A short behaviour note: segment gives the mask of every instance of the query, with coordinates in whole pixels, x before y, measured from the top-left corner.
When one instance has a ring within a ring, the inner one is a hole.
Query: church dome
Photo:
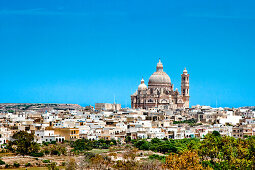
[[[144,80],[142,78],[141,83],[138,87],[138,90],[146,90],[147,88],[148,87],[144,84]]]
[[[149,83],[147,84],[152,85],[162,85],[165,84],[163,85],[167,84],[170,85],[171,83],[170,77],[163,71],[163,65],[159,59],[159,62],[157,64],[157,71],[152,74],[149,79]]]

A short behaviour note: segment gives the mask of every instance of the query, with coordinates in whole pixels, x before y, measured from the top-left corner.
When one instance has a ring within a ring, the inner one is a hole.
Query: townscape
[[[1,104],[1,134],[0,143],[5,144],[10,141],[13,134],[18,131],[26,131],[35,134],[35,139],[37,143],[57,141],[55,142],[62,142],[65,140],[72,140],[83,139],[96,140],[103,139],[107,140],[114,139],[123,142],[129,136],[133,139],[148,139],[157,138],[161,139],[165,138],[172,139],[197,138],[201,138],[210,133],[217,131],[223,136],[231,136],[235,138],[246,138],[255,135],[255,107],[231,108],[214,108],[207,106],[201,106],[197,105],[187,109],[163,110],[145,110],[141,109],[137,110],[122,108],[120,104],[100,103],[95,103],[96,107],[90,106],[83,107],[73,104]]]
[[[1,136],[0,140],[2,152],[7,152],[10,142],[17,140],[13,135],[23,131],[29,134],[33,134],[33,140],[38,144],[44,146],[52,144],[58,146],[60,150],[56,151],[57,155],[65,154],[66,156],[40,158],[44,161],[49,164],[46,160],[51,159],[56,162],[60,159],[56,165],[61,166],[65,162],[70,161],[70,155],[76,155],[74,162],[79,162],[80,156],[82,152],[75,150],[75,148],[84,148],[80,150],[102,149],[100,152],[109,152],[109,148],[116,151],[111,154],[112,160],[118,161],[128,159],[117,155],[124,150],[129,153],[138,153],[143,156],[135,158],[139,160],[143,158],[156,156],[158,158],[166,156],[165,154],[171,150],[169,146],[166,151],[160,150],[148,151],[152,150],[138,143],[139,141],[168,140],[173,140],[177,141],[188,140],[192,141],[202,139],[211,134],[217,131],[221,137],[232,137],[238,139],[247,139],[255,134],[255,107],[231,108],[213,108],[209,106],[192,106],[191,108],[166,110],[162,109],[139,109],[121,108],[121,104],[101,103],[96,103],[95,107],[91,106],[82,107],[76,104],[0,104],[1,114]],[[9,163],[7,167],[13,163],[13,155],[4,157],[3,156],[2,160]],[[86,145],[90,141],[100,141],[96,147]],[[127,149],[128,143],[132,141],[136,147]],[[45,166],[47,165],[37,163],[32,166]],[[157,166],[162,168],[164,167],[154,163],[152,167]],[[28,161],[33,162],[30,158],[26,158]],[[143,152],[139,153],[141,150],[149,150]],[[24,166],[28,162],[22,162]],[[133,150],[135,148],[140,150]],[[70,145],[67,145],[68,141]],[[189,146],[185,144],[185,147]]]
[[[0,104],[0,143],[2,156],[0,160],[1,168],[38,167],[44,167],[48,169],[206,169],[254,169],[255,161],[255,107],[226,108],[195,105],[189,106],[190,95],[189,90],[189,75],[186,67],[181,75],[181,93],[175,90],[170,78],[163,70],[163,65],[160,59],[156,66],[156,70],[149,79],[147,87],[143,78],[136,92],[131,95],[131,108],[122,108],[120,103],[97,103],[83,107],[77,104],[49,104],[13,103]]]

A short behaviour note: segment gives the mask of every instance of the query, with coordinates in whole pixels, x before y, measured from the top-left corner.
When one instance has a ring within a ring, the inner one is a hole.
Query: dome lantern
[[[157,71],[162,71],[163,73],[163,63],[162,65],[160,58],[159,61],[157,64],[156,71],[159,72]]]
[[[162,65],[160,58],[158,64],[157,62],[156,72],[155,72],[150,76],[148,85],[151,86],[151,85],[154,86],[159,86],[157,85],[161,86],[163,85],[164,86],[170,86],[171,84],[171,80],[169,76],[163,71],[163,63]]]

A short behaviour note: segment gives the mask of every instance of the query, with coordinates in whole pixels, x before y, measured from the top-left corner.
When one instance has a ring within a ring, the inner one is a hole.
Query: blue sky
[[[116,101],[124,106],[130,106],[130,94],[134,92],[139,84],[142,77],[147,81],[156,68],[159,56],[164,64],[164,70],[168,73],[175,88],[180,89],[180,76],[185,66],[190,74],[190,105],[208,105],[215,106],[217,100],[218,106],[227,107],[251,106],[255,104],[254,78],[255,48],[255,1],[251,0],[242,1],[228,0],[168,0],[164,1],[158,0],[153,1],[147,0],[77,0],[73,1],[63,0],[0,0],[0,50],[1,64],[0,103],[23,103],[27,102],[36,103],[76,103],[84,105],[99,102],[112,102],[116,95]]]

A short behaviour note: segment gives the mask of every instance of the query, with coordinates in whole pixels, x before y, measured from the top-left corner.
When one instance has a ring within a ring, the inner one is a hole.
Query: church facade
[[[184,71],[183,69],[183,74],[181,74],[181,93],[178,92],[178,89],[174,90],[174,86],[171,82],[171,80],[169,76],[163,70],[163,65],[160,60],[158,61],[156,68],[156,72],[155,72],[150,76],[148,84],[148,88],[142,78],[141,83],[138,87],[138,90],[132,95],[131,96],[131,106],[134,110],[139,108],[144,109],[154,108],[165,109],[169,109],[174,108],[172,109],[181,108],[189,108],[189,75],[185,67]]]

